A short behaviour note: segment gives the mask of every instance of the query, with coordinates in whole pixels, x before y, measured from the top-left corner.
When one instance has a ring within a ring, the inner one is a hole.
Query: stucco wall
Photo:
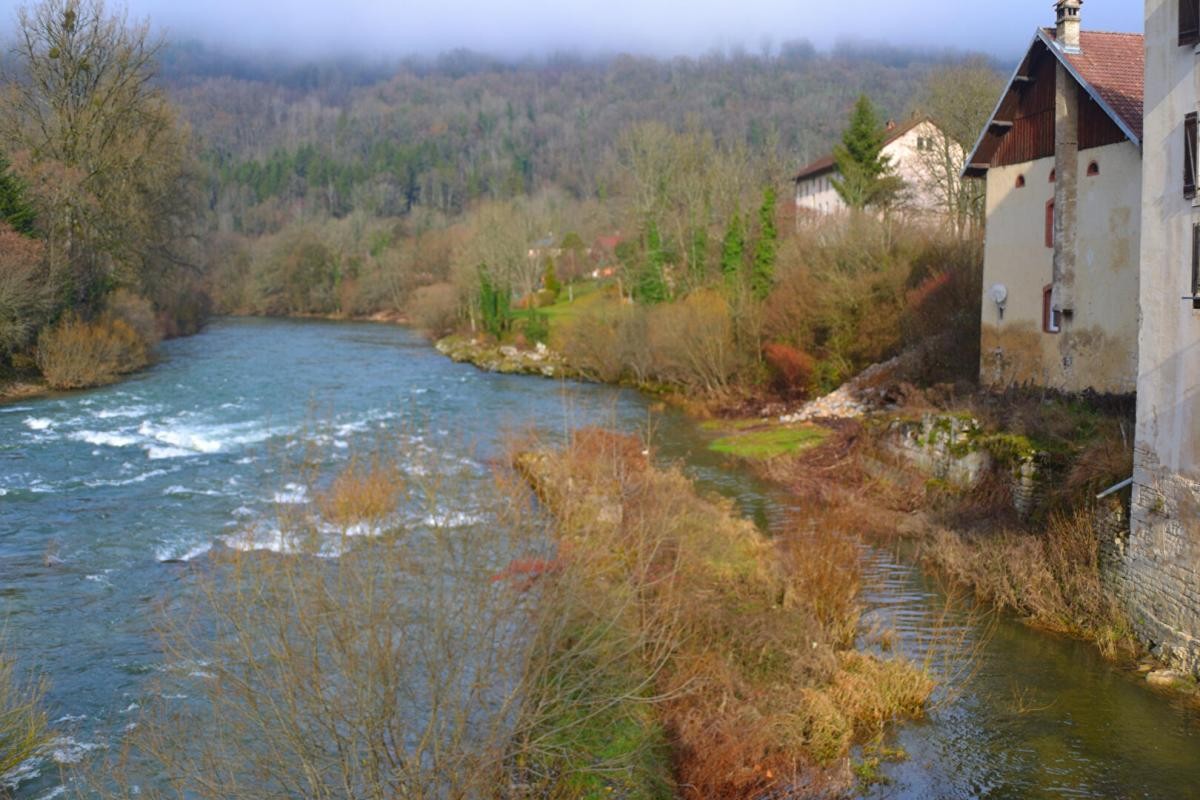
[[[928,121],[917,126],[884,148],[882,154],[889,157],[895,172],[905,183],[903,208],[923,214],[937,211],[937,197],[928,184],[927,171],[919,145],[922,138],[932,139],[940,134],[937,128]],[[830,178],[836,177],[835,171],[796,182],[796,209],[822,215],[845,212],[847,207],[830,182]]]
[[[1184,117],[1197,109],[1200,58],[1191,47],[1178,47],[1175,2],[1147,0],[1143,231],[1141,253],[1138,413],[1132,526],[1125,552],[1121,584],[1136,626],[1145,639],[1178,664],[1200,673],[1200,313],[1181,297],[1191,294],[1191,232],[1200,212],[1182,193]]]
[[[797,208],[822,215],[842,212],[846,210],[846,206],[830,182],[830,178],[836,176],[833,172],[797,182],[796,203]]]
[[[1046,205],[1055,195],[1050,179],[1054,158],[990,169],[987,178],[987,226],[985,248],[984,290],[1001,283],[1009,290],[1003,317],[990,297],[985,296],[982,311],[982,381],[995,387],[1024,382],[1072,392],[1090,389],[1115,394],[1133,393],[1136,386],[1139,229],[1141,224],[1141,155],[1132,142],[1081,151],[1079,155],[1078,224],[1075,239],[1077,262],[1075,314],[1057,335],[1043,332],[1043,290],[1052,283],[1053,249],[1045,246]],[[1101,174],[1089,177],[1087,168],[1095,161]],[[1016,186],[1020,175],[1026,178],[1023,189]]]

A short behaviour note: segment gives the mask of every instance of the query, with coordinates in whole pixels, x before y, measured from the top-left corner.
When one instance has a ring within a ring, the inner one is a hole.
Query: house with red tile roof
[[[894,174],[904,182],[897,206],[902,210],[920,214],[936,213],[938,209],[936,194],[929,185],[927,163],[944,137],[940,129],[927,118],[915,117],[904,124],[889,122],[885,142],[881,154],[888,159]],[[817,218],[847,212],[847,206],[834,188],[832,181],[839,177],[833,155],[829,154],[803,167],[794,178],[797,219]]]
[[[1143,37],[1139,34],[1081,31],[1081,0],[1057,0],[1055,28],[1038,29],[967,161],[964,174],[987,180],[981,379],[990,386],[1029,384],[1070,392],[1093,391],[1129,395],[1136,391],[1138,354],[1138,293],[1142,215]]]

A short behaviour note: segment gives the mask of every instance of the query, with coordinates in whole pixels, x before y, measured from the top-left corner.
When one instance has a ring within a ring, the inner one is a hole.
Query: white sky
[[[507,55],[567,51],[587,53],[635,52],[660,55],[697,54],[720,47],[741,46],[755,52],[765,44],[805,38],[824,48],[843,38],[989,53],[1014,59],[1028,42],[1036,26],[1053,23],[1052,0],[557,0],[226,0],[126,0],[130,15],[149,19],[174,38],[196,38],[231,46],[293,50],[299,54],[360,53],[364,55],[429,54],[460,47]],[[1083,12],[1085,29],[1142,31],[1142,3],[1131,0],[1086,0]],[[16,8],[32,0],[0,0],[0,38],[11,32]],[[120,8],[123,0],[108,0],[110,8]]]

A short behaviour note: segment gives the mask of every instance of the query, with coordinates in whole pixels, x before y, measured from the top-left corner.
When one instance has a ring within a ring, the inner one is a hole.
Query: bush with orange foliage
[[[782,397],[790,399],[803,399],[808,396],[812,384],[815,368],[815,361],[811,356],[795,347],[780,343],[771,343],[764,346],[763,355],[772,376],[772,386]]]
[[[137,371],[150,363],[153,350],[159,339],[158,325],[154,310],[146,299],[125,290],[118,290],[109,300],[107,310],[94,320],[88,320],[73,312],[67,314],[55,325],[42,331],[38,339],[37,364],[48,384],[55,389],[78,389],[99,386],[114,382],[122,375]]]

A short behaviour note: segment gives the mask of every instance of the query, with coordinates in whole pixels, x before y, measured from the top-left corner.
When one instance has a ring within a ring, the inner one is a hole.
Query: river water
[[[129,725],[162,658],[154,630],[158,604],[178,588],[182,572],[216,546],[282,550],[288,543],[270,530],[247,537],[244,522],[306,498],[286,465],[301,452],[333,468],[383,435],[403,441],[416,469],[458,469],[484,475],[507,435],[531,429],[560,440],[572,427],[596,424],[649,434],[663,460],[682,464],[702,486],[735,498],[744,513],[769,530],[800,512],[783,494],[754,480],[706,449],[708,435],[679,413],[657,410],[637,393],[606,387],[494,375],[448,362],[411,331],[386,326],[224,319],[196,337],[166,344],[160,365],[115,387],[0,407],[0,614],[6,652],[25,670],[38,670],[50,680],[47,702],[59,736],[50,752],[6,779],[20,799],[39,800],[59,795],[60,768],[110,748]],[[868,627],[894,631],[895,650],[930,661],[948,677],[927,720],[902,726],[888,740],[908,756],[881,768],[886,780],[864,791],[872,798],[1177,798],[1200,797],[1200,714],[1149,691],[1136,678],[1106,665],[1088,646],[1035,632],[1011,621],[987,622],[954,607],[912,567],[883,550],[866,547]],[[471,507],[437,510],[441,525],[471,525]],[[971,651],[967,662],[951,653]]]

